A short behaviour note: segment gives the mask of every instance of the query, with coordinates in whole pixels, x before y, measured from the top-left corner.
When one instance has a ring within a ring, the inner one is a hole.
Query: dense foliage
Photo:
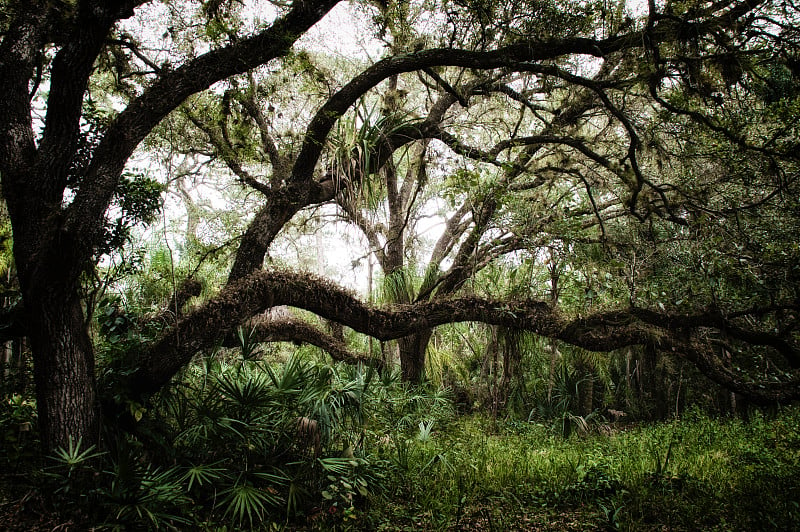
[[[581,421],[568,439],[563,436],[563,417],[538,411],[533,419],[495,418],[483,413],[455,416],[452,392],[433,387],[409,387],[394,376],[355,366],[331,366],[304,360],[302,351],[279,364],[268,365],[243,347],[199,361],[147,408],[135,408],[136,426],[122,430],[110,420],[105,449],[83,448],[77,441],[47,457],[42,471],[35,450],[35,413],[31,400],[16,396],[2,405],[3,440],[0,522],[8,531],[95,525],[103,529],[414,530],[486,529],[631,530],[790,530],[799,516],[800,431],[795,407],[767,415],[755,411],[749,419],[711,419],[696,406],[670,422],[631,425],[597,417]],[[59,495],[54,499],[42,498],[45,490]]]
[[[797,414],[791,405],[800,397],[800,131],[800,16],[793,0],[601,2],[455,0],[325,1],[131,0],[0,0],[0,342],[3,520],[50,515],[41,526],[136,528],[530,528],[551,518],[564,528],[787,529],[797,518]]]

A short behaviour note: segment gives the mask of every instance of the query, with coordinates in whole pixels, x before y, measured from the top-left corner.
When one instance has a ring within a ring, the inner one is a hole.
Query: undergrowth
[[[399,518],[410,528],[437,530],[468,528],[503,530],[518,529],[637,530],[794,530],[800,517],[800,412],[787,408],[771,418],[756,412],[748,422],[737,419],[712,419],[696,409],[670,423],[622,427],[609,434],[596,433],[564,439],[546,425],[517,422],[497,422],[480,416],[463,418],[424,442],[415,443],[410,467],[396,475],[392,493],[373,505],[366,514],[372,525],[384,523],[387,531]],[[395,514],[387,518],[384,507]]]
[[[103,448],[85,447],[77,440],[48,458],[36,455],[35,405],[21,396],[5,397],[0,412],[0,471],[0,529],[35,529],[32,523],[46,521],[48,528],[92,527],[111,530],[555,530],[793,530],[800,520],[800,409],[788,408],[767,414],[755,410],[748,419],[713,419],[695,408],[672,422],[641,425],[602,425],[603,430],[590,430],[564,437],[558,419],[532,422],[475,415],[457,416],[447,389],[407,386],[391,373],[381,375],[367,368],[316,364],[297,357],[268,366],[244,345],[241,351],[198,360],[174,384],[145,406],[120,398],[128,424],[109,418]]]

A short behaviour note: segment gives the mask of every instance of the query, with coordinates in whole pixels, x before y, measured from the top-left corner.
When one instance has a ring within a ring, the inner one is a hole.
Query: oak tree
[[[706,223],[698,213],[731,214],[725,201],[702,205],[717,183],[728,183],[686,158],[685,134],[705,135],[730,157],[741,154],[741,179],[754,172],[763,183],[753,204],[768,204],[778,212],[789,204],[779,202],[797,181],[796,95],[772,94],[796,83],[798,59],[795,8],[787,1],[650,3],[641,17],[613,16],[601,6],[539,2],[446,2],[422,3],[428,21],[440,27],[439,38],[392,51],[331,91],[305,123],[298,144],[287,150],[270,140],[268,123],[259,124],[272,170],[265,175],[237,174],[263,197],[240,239],[225,286],[208,301],[177,315],[156,340],[140,349],[129,386],[142,396],[157,391],[198,352],[206,349],[250,318],[277,305],[293,305],[382,340],[407,337],[443,324],[470,320],[517,328],[593,350],[607,351],[631,345],[650,345],[691,361],[712,379],[759,402],[794,399],[800,395],[800,383],[788,372],[760,382],[722,362],[720,347],[752,346],[786,370],[798,366],[796,322],[797,298],[792,278],[767,302],[744,297],[731,306],[662,307],[630,304],[567,316],[545,300],[519,299],[504,301],[458,294],[459,275],[443,274],[435,287],[449,298],[423,298],[378,308],[314,275],[263,269],[264,259],[277,234],[301,209],[333,200],[382,167],[400,145],[436,138],[456,154],[502,168],[499,189],[561,178],[582,185],[601,234],[608,204],[624,205],[623,214],[641,222],[656,219],[691,232]],[[237,23],[237,2],[167,2],[162,5],[197,13],[208,40],[190,40],[166,58],[121,25],[157,3],[146,0],[8,0],[1,2],[0,85],[0,172],[14,236],[14,253],[25,311],[25,329],[32,348],[40,425],[45,448],[52,449],[73,438],[96,443],[99,432],[94,346],[87,329],[82,278],[93,269],[107,240],[110,209],[123,186],[125,166],[147,135],[187,100],[227,79],[246,79],[247,73],[290,53],[295,43],[339,1],[273,2],[277,15],[269,22]],[[446,100],[467,106],[495,90],[539,117],[530,133],[509,135],[488,150],[458,137],[456,127],[434,116],[379,137],[371,164],[339,180],[329,173],[328,140],[339,119],[382,82],[416,72]],[[87,151],[93,84],[105,75],[115,80],[120,95]],[[489,193],[472,212],[460,249],[473,255],[481,249],[484,222],[492,220],[497,206]],[[562,93],[539,108],[504,82],[516,73],[540,84],[539,94]],[[189,35],[197,26],[164,27],[160,18],[141,19],[150,35]],[[242,108],[258,123],[262,96],[241,99]],[[761,116],[746,112],[748,105],[762,106]],[[413,2],[387,2],[398,9]],[[675,163],[673,175],[659,169]]]

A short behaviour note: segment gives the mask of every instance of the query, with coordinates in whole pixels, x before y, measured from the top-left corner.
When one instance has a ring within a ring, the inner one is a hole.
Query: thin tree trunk
[[[683,367],[681,367],[678,381],[678,385],[675,402],[675,413],[674,417],[677,419],[680,415],[680,410],[681,398],[683,375]]]
[[[549,361],[548,387],[547,390],[547,401],[549,405],[552,400],[552,393],[555,383],[555,375],[557,362],[560,355],[560,353],[556,345],[551,341],[547,346],[547,350],[550,354]]]
[[[595,370],[593,366],[589,361],[583,360],[579,360],[575,368],[579,379],[579,383],[577,387],[578,415],[583,416],[587,416],[592,412],[593,408],[594,383],[595,377]]]
[[[387,368],[388,370],[392,371],[395,366],[395,360],[394,353],[396,345],[392,342],[380,341],[381,358],[383,362],[383,367]]]
[[[374,302],[373,287],[373,267],[372,256],[368,254],[367,258],[368,270],[368,285],[367,290],[368,298],[368,302],[371,306]],[[370,334],[368,337],[368,352],[370,357],[374,357],[373,348],[373,338]],[[392,366],[384,365],[384,369],[385,368],[390,370]],[[384,363],[388,362],[384,360]]]
[[[0,367],[0,389],[4,390],[7,389],[14,389],[11,384],[13,351],[13,343],[9,341],[3,344],[2,351],[2,367]]]
[[[629,411],[631,406],[632,389],[631,366],[631,362],[633,358],[632,350],[629,347],[626,352],[625,359],[626,366],[625,371],[625,407],[626,411]]]
[[[500,395],[498,374],[499,372],[499,344],[497,331],[497,327],[492,327],[492,353],[491,376],[492,415],[493,419],[497,417],[499,396]]]
[[[14,378],[14,392],[24,396],[29,385],[29,377],[27,368],[26,353],[26,341],[25,336],[12,340],[12,374]]]
[[[520,346],[520,331],[506,328],[502,335],[503,343],[503,370],[501,384],[500,384],[502,408],[507,408],[511,397],[512,383],[515,377],[519,377],[519,369],[521,357]]]

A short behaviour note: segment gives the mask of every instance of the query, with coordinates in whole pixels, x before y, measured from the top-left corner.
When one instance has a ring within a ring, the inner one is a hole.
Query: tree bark
[[[402,381],[414,383],[421,383],[425,376],[425,370],[426,350],[431,337],[433,333],[432,329],[425,329],[410,336],[403,337],[398,340],[400,355]]]
[[[347,291],[312,275],[273,271],[263,271],[254,273],[226,288],[215,298],[183,317],[174,328],[166,332],[143,357],[135,385],[144,394],[156,392],[199,351],[213,345],[245,320],[276,305],[286,305],[304,309],[384,341],[408,336],[449,323],[472,321],[524,330],[589,350],[606,352],[634,345],[645,345],[692,363],[710,379],[760,404],[789,401],[800,398],[800,379],[796,377],[778,381],[755,381],[726,367],[709,346],[703,332],[715,315],[689,315],[661,314],[635,309],[602,312],[586,317],[569,319],[545,302],[533,300],[497,301],[474,297],[443,299],[377,308],[360,301]]]
[[[85,446],[97,444],[99,436],[99,416],[95,392],[94,355],[91,343],[84,324],[84,318],[79,299],[74,295],[54,292],[47,298],[26,297],[29,322],[29,338],[35,358],[34,371],[39,425],[43,449],[51,450],[67,445],[70,439]]]

